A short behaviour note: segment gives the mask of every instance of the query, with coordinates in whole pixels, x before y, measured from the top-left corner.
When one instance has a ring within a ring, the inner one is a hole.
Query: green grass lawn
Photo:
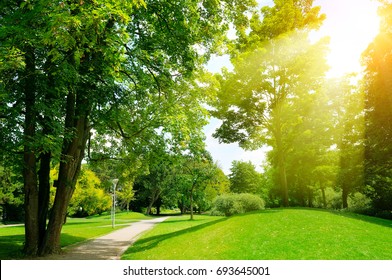
[[[136,243],[125,252],[122,259],[154,259],[158,260],[189,259],[203,260],[207,259],[240,259],[245,260],[260,259],[283,260],[333,260],[356,259],[371,260],[392,259],[392,221],[358,215],[354,214],[294,208],[288,209],[265,210],[227,218],[206,216],[196,216],[196,221],[190,221],[189,216],[179,217],[174,217],[158,225],[152,230],[143,235]]]
[[[110,214],[108,215],[97,216],[85,218],[68,218],[66,223],[63,228],[61,239],[61,246],[63,247],[106,234],[112,231]],[[0,227],[0,259],[17,259],[22,258],[21,251],[23,247],[24,237],[24,226],[13,226],[11,227]],[[150,218],[140,213],[130,212],[129,213],[123,212],[116,214],[116,225],[115,229],[119,229],[133,222],[143,219],[147,219]]]

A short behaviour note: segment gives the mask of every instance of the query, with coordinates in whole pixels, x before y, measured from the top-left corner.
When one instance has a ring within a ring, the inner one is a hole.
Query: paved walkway
[[[59,260],[115,260],[120,259],[121,256],[125,251],[139,236],[143,232],[151,228],[156,224],[163,221],[169,217],[162,217],[149,220],[144,220],[136,222],[129,226],[118,230],[99,238],[87,241],[77,245],[72,245],[64,249],[63,253],[59,255],[52,255],[44,259]]]

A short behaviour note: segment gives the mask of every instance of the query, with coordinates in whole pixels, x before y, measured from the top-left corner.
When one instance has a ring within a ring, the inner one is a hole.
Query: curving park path
[[[124,252],[139,236],[143,232],[150,229],[156,225],[169,217],[162,217],[148,220],[143,220],[136,222],[131,225],[95,239],[89,240],[88,241],[67,247],[62,254],[48,256],[44,259],[57,260],[118,260]]]

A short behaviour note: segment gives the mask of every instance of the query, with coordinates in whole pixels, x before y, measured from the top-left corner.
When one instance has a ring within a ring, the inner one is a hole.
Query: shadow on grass
[[[0,260],[7,260],[24,259],[25,257],[23,254],[23,246],[25,239],[24,233],[19,235],[0,236]],[[61,238],[61,247],[63,248],[67,246],[79,243],[86,240],[86,238],[84,238],[62,233]]]
[[[229,217],[221,217],[220,219],[208,222],[180,230],[169,233],[140,239],[135,242],[132,246],[128,248],[124,255],[140,252],[146,251],[151,249],[155,247],[161,242],[168,239],[180,236],[186,234],[198,231],[205,228],[212,226],[219,223],[224,222],[231,218],[242,216],[258,215],[263,214],[271,214],[278,213],[284,209],[276,208],[278,209],[270,209],[254,211]],[[186,220],[182,219],[180,220],[173,219],[162,222],[165,224],[171,224],[187,222],[193,223],[192,222],[198,223],[198,220]]]
[[[64,227],[65,226],[71,226],[86,225],[90,225],[95,226],[93,225],[98,225],[102,224],[102,222],[96,221],[92,221],[76,222],[70,221],[66,223],[62,226]],[[110,224],[109,222],[108,224]]]
[[[24,235],[22,234],[23,235],[2,236],[0,238],[0,249],[1,247],[0,255],[0,259],[2,260],[17,259],[21,259],[23,256],[22,252],[23,248],[24,240]]]
[[[192,222],[190,223],[194,222],[195,223],[200,221],[196,220],[193,220],[193,221],[189,219],[181,219],[175,220],[177,219],[173,219],[171,220],[167,220],[163,222],[166,224],[172,224],[179,223],[188,222]]]
[[[365,222],[374,224],[385,227],[392,228],[392,220],[389,220],[371,216],[368,216],[351,212],[339,211],[328,211],[331,213],[340,216],[353,219],[358,220]]]
[[[230,217],[238,217],[254,215],[267,214],[273,214],[281,212],[285,208],[268,208],[270,209],[266,209],[260,210],[252,211],[240,214],[237,214]]]
[[[159,214],[152,214],[148,216],[153,217],[162,217],[169,216],[169,217],[182,216],[186,214],[176,213],[161,213]]]
[[[88,238],[81,237],[77,236],[74,236],[70,234],[66,233],[62,233],[61,236],[61,247],[63,248],[67,246],[72,245],[79,243],[88,239]]]
[[[223,217],[218,220],[212,221],[177,231],[165,234],[140,239],[133,244],[125,253],[124,255],[149,250],[155,247],[161,242],[168,239],[197,231],[225,221],[228,219]],[[188,221],[181,220],[179,221],[166,221],[162,223],[184,222]],[[188,222],[193,222],[193,221],[189,220]]]
[[[109,219],[107,220],[84,220],[80,221],[74,220],[67,221],[67,223],[63,225],[65,226],[85,225],[94,226],[100,226],[111,225],[111,220]],[[132,219],[133,218],[129,219],[120,217],[117,218],[116,216],[116,223],[120,223],[118,222],[125,223],[132,223],[137,222],[143,220],[148,220],[151,218],[141,219],[136,218]]]
[[[365,215],[347,211],[343,210],[335,210],[319,208],[296,207],[295,207],[291,207],[287,208],[277,208],[277,209],[296,210],[316,211],[328,213],[347,218],[349,218],[378,225],[385,227],[392,228],[392,220],[384,219],[372,216]],[[275,210],[275,209],[271,209],[271,210]]]

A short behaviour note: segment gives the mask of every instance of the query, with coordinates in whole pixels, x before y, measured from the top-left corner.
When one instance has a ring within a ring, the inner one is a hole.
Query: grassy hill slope
[[[274,209],[250,213],[229,218],[202,216],[197,216],[195,221],[190,221],[188,216],[174,217],[159,225],[143,236],[123,255],[123,259],[150,259],[167,260],[178,259],[241,259],[245,260],[256,259],[299,260],[303,259],[308,260],[314,259],[323,260],[332,259],[336,260],[349,259],[392,259],[392,221],[352,214],[306,209]]]

